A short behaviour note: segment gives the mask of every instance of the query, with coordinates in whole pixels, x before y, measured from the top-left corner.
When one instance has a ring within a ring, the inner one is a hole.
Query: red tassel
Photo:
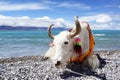
[[[79,45],[75,45],[74,48],[75,53],[81,55],[82,55],[82,47]]]

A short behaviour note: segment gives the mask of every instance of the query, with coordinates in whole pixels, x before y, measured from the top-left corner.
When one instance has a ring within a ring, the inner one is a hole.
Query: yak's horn
[[[71,31],[70,36],[73,37],[79,34],[81,30],[81,26],[78,19],[78,16],[75,16],[75,21],[76,29]]]
[[[48,34],[53,40],[54,38],[54,37],[51,33],[51,27],[55,24],[51,24],[48,28]]]

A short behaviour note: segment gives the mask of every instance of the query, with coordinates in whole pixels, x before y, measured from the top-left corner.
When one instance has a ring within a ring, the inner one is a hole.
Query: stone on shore
[[[100,68],[97,69],[93,71],[86,67],[80,64],[74,64],[68,65],[66,71],[61,72],[60,69],[55,68],[53,63],[49,60],[44,60],[43,61],[42,56],[31,56],[19,57],[5,58],[1,58],[0,61],[0,80],[120,80],[120,51],[116,50],[114,51],[96,51],[93,53],[101,55],[100,56],[100,60],[101,64]]]

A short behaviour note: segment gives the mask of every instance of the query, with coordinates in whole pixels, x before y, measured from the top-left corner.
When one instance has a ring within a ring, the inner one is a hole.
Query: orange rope
[[[81,56],[76,58],[77,57],[72,57],[71,60],[73,62],[82,62],[84,59],[92,54],[94,47],[95,44],[94,37],[89,26],[90,25],[88,25],[87,29],[89,33],[89,50]]]

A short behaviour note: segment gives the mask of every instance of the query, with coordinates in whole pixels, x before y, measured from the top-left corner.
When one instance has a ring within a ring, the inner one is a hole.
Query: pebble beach
[[[71,63],[71,64],[66,66],[66,70],[62,71],[59,69],[55,68],[54,64],[50,61],[52,60],[44,60],[42,55],[34,56],[30,56],[18,57],[4,58],[0,58],[0,80],[120,80],[120,50],[114,50],[112,51],[94,51],[94,54],[99,54],[100,64],[101,62],[100,68],[93,70],[92,70],[81,64],[75,64]]]

